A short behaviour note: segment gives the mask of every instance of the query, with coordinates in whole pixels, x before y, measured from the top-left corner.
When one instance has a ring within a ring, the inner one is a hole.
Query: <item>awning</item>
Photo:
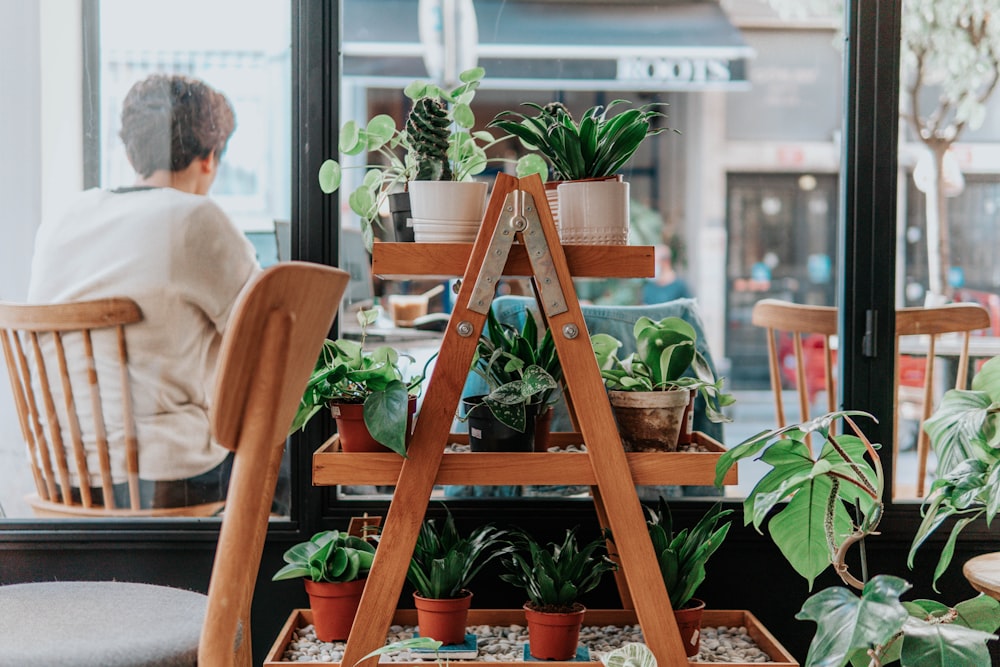
[[[552,89],[556,80],[560,89],[653,91],[742,90],[749,88],[747,61],[754,53],[717,3],[710,0],[648,2],[536,2],[509,0],[343,0],[343,75],[395,85],[417,78],[436,78],[432,73],[455,72],[476,63],[488,71],[483,86],[508,89]]]

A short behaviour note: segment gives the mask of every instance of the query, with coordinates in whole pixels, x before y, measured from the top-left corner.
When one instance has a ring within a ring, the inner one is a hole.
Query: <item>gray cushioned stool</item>
[[[0,646],[5,647],[0,663],[3,667],[19,667],[37,665],[77,667],[192,666],[196,664],[199,641],[207,598],[199,593],[154,585],[120,582],[43,582],[0,586],[0,609],[10,613],[0,614]],[[109,646],[107,637],[116,637],[117,646]]]

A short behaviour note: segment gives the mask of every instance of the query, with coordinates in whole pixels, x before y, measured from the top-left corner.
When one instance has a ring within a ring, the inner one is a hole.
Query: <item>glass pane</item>
[[[916,10],[925,3],[917,3],[903,16],[901,114],[897,259],[897,305],[909,307],[931,307],[952,302],[980,304],[988,314],[988,326],[972,332],[969,344],[969,377],[973,377],[984,360],[1000,352],[996,343],[1000,334],[1000,273],[995,258],[1000,232],[997,225],[1000,205],[1000,165],[995,146],[1000,137],[999,102],[993,88],[1000,72],[995,55],[1000,47],[989,20],[965,3],[941,3],[932,11]],[[919,500],[940,473],[932,442],[927,457],[923,491],[918,486],[921,452],[928,442],[920,427],[925,408],[924,385],[930,383],[932,414],[945,391],[961,383],[958,360],[963,334],[952,332],[942,334],[936,345],[936,358],[929,376],[926,361],[928,336],[908,336],[900,340],[899,383],[899,453],[895,491],[896,499]]]
[[[119,136],[122,106],[126,93],[137,82],[155,73],[179,74],[199,79],[225,94],[235,113],[236,129],[221,158],[209,196],[252,244],[263,267],[279,260],[278,224],[290,218],[290,11],[287,3],[218,0],[208,3],[185,0],[168,4],[104,0],[99,3],[32,3],[9,16],[21,38],[4,44],[4,61],[29,63],[13,87],[25,93],[6,96],[0,103],[4,118],[15,112],[37,119],[21,133],[25,150],[5,153],[8,171],[17,169],[24,183],[13,199],[19,215],[11,236],[18,260],[0,266],[5,300],[26,300],[33,244],[40,219],[54,219],[91,184],[104,190],[133,187],[138,179]],[[7,517],[26,518],[34,515],[25,497],[36,492],[13,402],[5,381],[0,399],[4,475],[0,485],[0,504]],[[140,478],[171,479],[171,473],[151,469],[143,463],[140,443]],[[289,495],[286,484],[279,491],[278,512],[286,513]],[[239,16],[239,30],[232,29],[234,16]]]
[[[836,46],[839,18],[785,19],[764,1],[744,0],[683,6],[667,2],[580,3],[570,15],[549,3],[457,2],[454,16],[427,11],[435,4],[345,0],[341,120],[364,126],[378,114],[388,114],[400,128],[412,106],[402,91],[411,80],[434,80],[452,87],[457,72],[476,63],[487,71],[473,104],[478,130],[503,111],[535,112],[521,104],[561,102],[579,119],[586,109],[622,98],[634,105],[668,103],[665,126],[678,130],[650,137],[621,171],[630,188],[630,244],[657,246],[658,272],[651,280],[577,280],[579,299],[594,307],[656,306],[679,296],[693,296],[713,363],[738,401],[726,411],[733,421],[720,426],[701,422],[728,447],[776,423],[768,380],[764,334],[750,325],[749,313],[755,301],[768,296],[821,305],[833,305],[838,275],[835,259],[842,92],[842,54]],[[364,176],[364,170],[347,168],[340,194],[344,260],[360,264],[359,217],[351,211],[348,197]],[[355,306],[386,302],[392,294],[419,294],[440,282],[373,280],[361,269]],[[391,341],[425,359],[434,346],[431,335],[393,320],[387,312],[378,321],[378,342]],[[440,493],[577,496],[585,488],[440,489]],[[503,143],[490,157],[513,159],[528,152],[517,140]],[[741,495],[761,473],[748,466],[728,494]],[[345,167],[381,163],[379,154],[341,156]],[[501,285],[502,293],[531,295],[530,284],[510,279]],[[430,312],[448,314],[451,292],[446,288],[429,306]],[[697,495],[705,489],[650,488],[647,495]],[[512,172],[513,164],[499,160],[478,177],[490,184],[498,170]],[[569,430],[557,415],[553,430]]]

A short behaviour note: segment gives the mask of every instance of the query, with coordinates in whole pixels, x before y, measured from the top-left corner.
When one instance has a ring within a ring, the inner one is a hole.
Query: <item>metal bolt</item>
[[[471,323],[467,321],[463,321],[458,324],[456,328],[459,335],[463,337],[470,337],[473,333],[473,327]]]
[[[574,323],[568,323],[563,326],[562,330],[564,337],[571,340],[576,338],[579,334],[579,328]]]

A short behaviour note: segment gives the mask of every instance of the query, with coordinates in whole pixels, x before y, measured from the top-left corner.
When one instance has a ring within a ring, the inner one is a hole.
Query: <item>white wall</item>
[[[0,2],[0,105],[0,192],[0,200],[3,204],[0,214],[0,230],[3,240],[0,244],[0,299],[17,301],[25,299],[33,240],[41,212],[41,65],[38,57],[40,10],[36,2]],[[29,469],[8,382],[0,379],[0,503],[9,516],[24,516],[26,511],[22,498],[31,488]]]

